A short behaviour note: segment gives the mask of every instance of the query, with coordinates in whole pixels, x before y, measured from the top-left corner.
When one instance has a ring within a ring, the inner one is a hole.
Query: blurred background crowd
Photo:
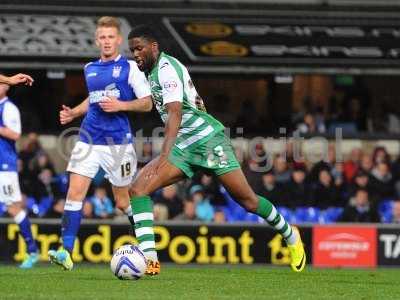
[[[400,158],[391,157],[384,147],[376,147],[370,154],[359,148],[354,148],[343,162],[336,162],[334,145],[330,145],[325,159],[315,163],[305,160],[295,160],[290,150],[270,157],[261,143],[255,146],[255,157],[247,157],[236,147],[236,153],[247,179],[257,194],[264,196],[271,200],[291,223],[373,222],[400,223],[400,181]],[[199,172],[195,177],[161,189],[152,195],[156,221],[195,221],[223,223],[228,222],[262,222],[258,217],[247,212],[237,204],[213,176]],[[68,173],[56,173],[54,165],[49,156],[40,144],[37,133],[29,133],[20,148],[18,166],[24,202],[31,215],[35,217],[58,217],[62,215],[68,184]],[[94,180],[84,206],[83,213],[86,218],[124,218],[123,213],[115,208],[109,183],[104,177],[104,172],[100,171]],[[142,149],[144,158],[138,167],[142,168],[155,154],[151,143],[145,143]],[[5,207],[0,207],[0,215],[5,215]],[[267,166],[268,159],[273,162],[271,166]]]

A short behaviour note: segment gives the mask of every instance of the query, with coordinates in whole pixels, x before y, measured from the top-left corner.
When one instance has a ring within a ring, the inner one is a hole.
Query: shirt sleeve
[[[21,134],[21,124],[20,113],[17,107],[13,104],[9,102],[7,102],[4,107],[3,114],[3,122],[5,126],[6,127],[19,134]]]
[[[162,90],[163,103],[164,105],[168,103],[175,102],[183,102],[183,83],[179,77],[177,72],[173,66],[168,62],[160,63],[160,67],[158,75],[159,77],[159,82],[161,86]]]
[[[137,65],[134,61],[129,61],[130,67],[130,69],[128,81],[129,85],[132,87],[137,98],[141,98],[152,95],[151,94],[150,87],[144,73],[140,71]]]

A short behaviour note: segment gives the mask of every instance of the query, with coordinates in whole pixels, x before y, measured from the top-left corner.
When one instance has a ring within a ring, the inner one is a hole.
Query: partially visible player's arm
[[[33,80],[31,76],[24,74],[20,73],[13,76],[7,77],[9,76],[0,75],[0,83],[4,83],[10,85],[15,85],[23,83],[23,84],[31,86],[34,80]]]
[[[139,112],[148,112],[152,110],[153,105],[151,96],[147,96],[135,100],[127,101],[121,101],[114,97],[107,97],[102,100],[99,104],[102,109],[106,112],[130,111]]]
[[[161,150],[160,156],[167,158],[175,142],[181,124],[182,116],[182,102],[178,101],[174,101],[166,104],[165,106],[167,110],[168,114],[165,126],[164,140],[162,145]]]
[[[74,120],[74,119],[83,115],[88,111],[89,103],[89,98],[86,98],[84,101],[75,107],[71,109],[70,107],[63,105],[59,115],[60,115],[60,123],[63,125],[67,124]]]
[[[130,66],[130,69],[128,77],[128,84],[132,89],[137,98],[136,100],[126,101],[120,101],[114,97],[105,97],[99,104],[105,112],[131,111],[140,112],[146,112],[151,111],[153,105],[151,96],[151,92],[149,84],[144,73],[139,70],[136,63],[132,61],[128,61]]]
[[[21,124],[20,115],[19,111],[17,107],[10,103],[6,103],[3,112],[3,120],[4,126],[0,126],[0,136],[1,136],[10,140],[16,141],[20,138],[21,134]]]

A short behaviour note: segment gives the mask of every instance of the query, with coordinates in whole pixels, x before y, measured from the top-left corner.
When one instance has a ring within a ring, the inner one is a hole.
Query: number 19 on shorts
[[[126,163],[121,165],[121,176],[124,177],[129,176],[131,173],[131,162],[126,162]]]

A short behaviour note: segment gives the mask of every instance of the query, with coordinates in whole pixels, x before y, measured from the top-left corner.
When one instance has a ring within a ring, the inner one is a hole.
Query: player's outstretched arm
[[[148,96],[134,100],[128,101],[121,101],[114,97],[107,97],[102,100],[99,104],[102,109],[106,112],[110,112],[111,113],[121,111],[147,112],[152,111],[153,104],[151,96]]]
[[[89,98],[86,98],[84,101],[77,106],[73,108],[63,105],[59,115],[60,117],[60,123],[63,125],[67,124],[73,121],[74,119],[83,115],[88,111],[89,103]]]
[[[4,83],[10,85],[11,85],[23,84],[31,86],[32,85],[34,80],[33,79],[31,76],[24,74],[20,73],[10,77],[2,75],[0,75],[0,83]]]

